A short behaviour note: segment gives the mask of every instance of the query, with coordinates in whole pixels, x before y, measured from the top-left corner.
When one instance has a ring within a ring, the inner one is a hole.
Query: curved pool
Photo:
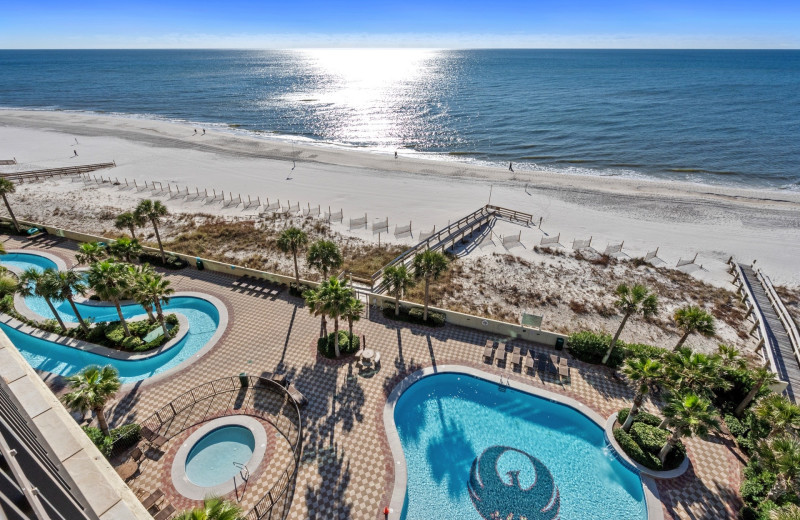
[[[237,425],[230,425],[221,427],[211,431],[194,444],[186,459],[185,472],[188,479],[195,485],[205,487],[213,487],[225,482],[240,474],[240,468],[249,461],[253,454],[255,446],[255,437],[249,428]]]
[[[89,364],[112,365],[119,371],[120,379],[123,383],[130,383],[145,379],[174,368],[198,353],[216,335],[220,322],[220,315],[216,306],[208,300],[194,296],[175,296],[163,307],[165,311],[183,314],[187,318],[189,325],[187,333],[177,344],[159,354],[136,360],[119,360],[80,350],[29,335],[1,322],[0,327],[32,366],[36,369],[64,376],[75,374]],[[0,264],[25,269],[32,267],[37,269],[56,268],[56,264],[51,260],[40,255],[24,253],[10,253],[0,257]],[[83,318],[92,318],[95,322],[119,320],[115,307],[110,305],[91,305],[84,303],[76,303]],[[42,298],[32,296],[25,299],[26,304],[33,310],[44,317],[53,317]],[[138,304],[122,305],[123,315],[127,318],[145,315],[144,309]],[[68,303],[63,301],[57,308],[65,321],[78,322]]]
[[[575,408],[462,373],[441,373],[422,378],[403,392],[394,407],[394,420],[405,457],[407,473],[406,493],[401,519],[427,518],[433,510],[437,517],[471,519],[508,518],[590,520],[605,518],[617,520],[643,520],[647,518],[647,509],[641,480],[637,472],[618,459],[608,446],[603,428]]]

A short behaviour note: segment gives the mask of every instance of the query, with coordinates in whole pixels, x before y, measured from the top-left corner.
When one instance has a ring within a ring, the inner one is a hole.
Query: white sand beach
[[[0,173],[116,160],[117,167],[96,173],[136,182],[157,181],[195,190],[214,189],[256,199],[296,203],[344,211],[344,223],[338,230],[347,233],[348,219],[367,216],[370,222],[388,217],[391,232],[381,240],[414,242],[413,238],[394,239],[394,226],[412,224],[413,234],[440,228],[487,203],[491,192],[491,203],[543,217],[542,229],[522,229],[522,244],[509,252],[523,257],[533,255],[531,249],[544,236],[562,235],[560,242],[569,250],[573,239],[592,239],[592,246],[602,252],[607,244],[624,242],[624,253],[633,257],[659,247],[659,256],[669,267],[696,254],[698,266],[690,266],[694,276],[722,287],[728,282],[723,265],[730,255],[744,261],[758,260],[758,264],[777,283],[796,287],[800,282],[800,193],[725,188],[683,183],[509,171],[466,164],[378,154],[316,145],[307,146],[207,129],[205,135],[194,135],[192,126],[153,120],[70,112],[2,110],[0,114],[0,159],[16,157],[16,166],[0,166]],[[126,208],[145,195],[134,191],[92,190],[67,181],[50,181],[19,190],[32,202],[43,190],[63,196],[64,207],[101,204]],[[172,211],[245,215],[255,211],[209,204],[163,199]],[[50,221],[53,207],[27,207],[24,213]],[[494,230],[497,235],[519,233],[518,227],[501,223]],[[378,237],[363,229],[352,234],[371,240]],[[501,244],[474,253],[505,252]]]

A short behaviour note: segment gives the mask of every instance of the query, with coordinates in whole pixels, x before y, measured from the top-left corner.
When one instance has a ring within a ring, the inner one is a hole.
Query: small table
[[[362,362],[366,364],[371,364],[371,360],[375,355],[375,351],[371,349],[365,349],[362,354]]]
[[[132,459],[128,459],[121,465],[116,467],[115,469],[118,474],[123,480],[127,480],[131,478],[138,470],[138,463]]]

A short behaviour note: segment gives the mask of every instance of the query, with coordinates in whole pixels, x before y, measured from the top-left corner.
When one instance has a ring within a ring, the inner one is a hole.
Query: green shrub
[[[0,277],[0,297],[4,297],[7,295],[12,295],[12,303],[13,301],[13,295],[16,290],[17,286],[17,280],[12,276],[8,274],[3,273]]]
[[[658,426],[662,423],[662,419],[654,415],[644,411],[640,410],[634,419],[634,423],[643,423],[652,426]],[[619,411],[618,416],[618,420],[622,425],[626,421],[630,408],[624,408]]]
[[[645,452],[658,453],[665,444],[670,433],[660,428],[646,424],[642,422],[635,422],[630,429],[630,433],[634,440]]]
[[[723,418],[724,422],[733,436],[737,438],[744,436],[747,432],[747,430],[738,418],[731,414],[725,414]]]
[[[175,326],[179,324],[179,322],[178,318],[176,314],[172,313],[173,314],[170,314],[165,317],[165,321],[168,325],[172,325]]]
[[[111,438],[118,442],[122,442],[127,445],[131,445],[136,442],[141,438],[141,426],[135,423],[131,423],[111,430]]]
[[[382,312],[384,316],[389,319],[430,326],[443,326],[446,321],[446,314],[429,310],[428,315],[428,321],[423,321],[424,308],[419,307],[414,307],[409,310],[401,306],[399,315],[395,315],[395,307],[394,302],[385,301],[381,307]]]
[[[342,356],[354,353],[360,349],[360,338],[355,334],[350,342],[349,332],[344,330],[339,330],[339,349]],[[331,332],[325,337],[319,338],[317,343],[318,347],[318,352],[325,357],[335,359],[335,333]]]
[[[142,339],[136,336],[131,336],[129,337],[125,337],[120,343],[121,347],[126,350],[135,350],[143,344]]]
[[[600,364],[608,348],[612,339],[611,335],[604,333],[598,333],[590,331],[581,331],[570,335],[568,341],[568,351],[576,358],[587,363]],[[608,362],[608,366],[617,367],[622,363],[625,354],[624,343],[618,342],[613,350]]]
[[[631,344],[625,344],[626,357],[645,357],[651,359],[662,359],[667,352],[667,350],[662,348],[650,345],[633,343]]]
[[[0,311],[7,313],[11,313],[14,309],[14,294],[5,294],[0,301]]]
[[[139,261],[142,263],[147,263],[153,266],[158,266],[173,270],[177,270],[185,268],[189,265],[188,262],[175,256],[170,255],[166,255],[166,263],[162,262],[160,253],[152,253],[147,252],[139,254]]]
[[[625,453],[635,461],[650,469],[657,470],[661,470],[661,464],[659,459],[654,455],[644,452],[638,444],[634,440],[632,436],[620,428],[613,430],[614,437]]]
[[[110,456],[113,446],[112,438],[105,436],[99,428],[88,426],[84,426],[83,429],[93,443],[107,459]]]
[[[296,297],[302,297],[304,292],[311,288],[307,286],[300,283],[299,287],[296,283],[291,283],[289,286],[289,294]]]

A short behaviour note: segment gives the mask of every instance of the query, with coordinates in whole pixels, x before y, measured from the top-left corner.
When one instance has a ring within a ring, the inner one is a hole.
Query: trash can
[[[198,270],[204,270],[204,266],[203,262],[200,258],[196,258],[196,266]]]
[[[555,350],[563,350],[564,346],[564,338],[560,337],[556,339]]]
[[[239,376],[241,387],[246,388],[249,386],[249,379],[246,373],[245,374],[244,372],[239,374]]]

